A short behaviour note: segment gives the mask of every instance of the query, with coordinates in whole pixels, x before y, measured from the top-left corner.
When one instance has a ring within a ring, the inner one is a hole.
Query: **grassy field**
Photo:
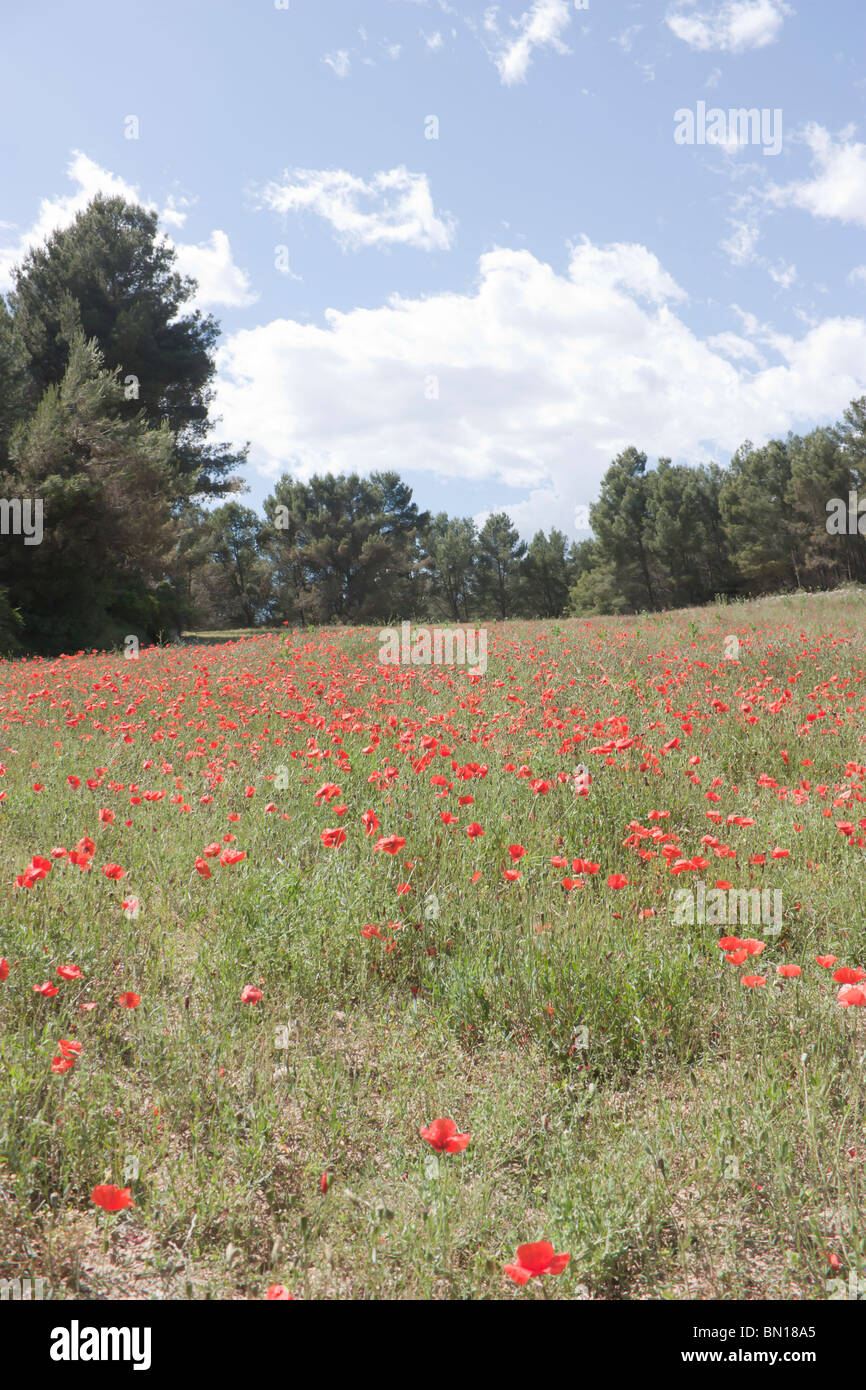
[[[855,591],[638,618],[490,626],[487,675],[428,666],[377,666],[376,633],[357,629],[273,633],[240,641],[0,664],[3,716],[0,791],[0,1059],[0,1277],[43,1277],[53,1298],[262,1298],[276,1284],[296,1298],[826,1299],[866,1285],[864,1080],[866,996],[836,972],[865,966],[864,883],[866,736],[866,596]],[[718,905],[734,887],[781,893],[781,916],[770,921],[683,920],[682,894],[701,885]],[[571,1256],[564,1271],[519,1285],[503,1271],[520,1244],[543,1240]],[[418,1131],[443,1116],[472,1138],[460,1152],[437,1154]],[[132,1207],[105,1213],[90,1195],[103,1183],[129,1189]],[[581,762],[592,776],[577,796],[573,772]]]

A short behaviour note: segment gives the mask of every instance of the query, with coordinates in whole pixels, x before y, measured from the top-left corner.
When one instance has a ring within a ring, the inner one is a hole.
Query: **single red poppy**
[[[113,1184],[102,1184],[94,1187],[91,1193],[91,1202],[108,1212],[120,1211],[136,1205],[131,1197],[131,1188],[120,1188]]]
[[[545,1274],[556,1275],[561,1274],[570,1261],[570,1253],[556,1253],[552,1244],[548,1240],[518,1246],[515,1263],[504,1265],[504,1272],[517,1284],[524,1285],[532,1278],[536,1278]]]
[[[450,1118],[437,1118],[432,1121],[430,1125],[419,1129],[420,1136],[438,1152],[456,1153],[465,1149],[472,1138],[470,1133],[461,1134],[457,1132],[457,1126],[454,1120]]]

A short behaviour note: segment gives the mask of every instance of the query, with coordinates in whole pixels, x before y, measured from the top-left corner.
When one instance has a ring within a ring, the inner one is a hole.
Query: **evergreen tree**
[[[756,448],[748,441],[734,455],[720,491],[720,512],[728,545],[741,586],[746,592],[765,592],[798,584],[798,538],[788,514],[787,495],[791,477],[791,468],[785,442],[773,439],[764,447]]]
[[[3,496],[28,499],[42,508],[42,542],[29,545],[23,535],[4,536],[0,559],[0,582],[23,617],[22,642],[28,650],[54,652],[89,645],[115,645],[130,633],[148,641],[177,626],[184,610],[171,576],[178,530],[170,509],[175,444],[168,424],[153,429],[141,415],[130,417],[123,407],[123,389],[114,373],[104,368],[98,347],[78,330],[71,336],[67,365],[59,386],[47,386],[32,417],[15,431],[10,442],[10,466],[0,481]]]
[[[563,615],[567,605],[573,566],[569,553],[570,548],[566,536],[553,527],[547,537],[542,531],[537,532],[529,545],[523,564],[525,581],[524,594],[524,604],[529,615],[544,618],[555,618]]]
[[[176,252],[159,234],[156,214],[117,197],[97,196],[71,225],[53,232],[45,244],[28,252],[14,276],[14,291],[9,297],[12,318],[39,393],[62,382],[69,359],[69,337],[63,319],[70,303],[75,304],[85,337],[96,340],[108,369],[117,368],[124,386],[120,405],[130,420],[141,411],[153,429],[166,421],[174,435],[173,492],[177,501],[192,496],[219,496],[235,489],[234,472],[245,460],[245,451],[236,452],[226,445],[206,442],[212,426],[209,416],[215,367],[213,351],[220,328],[211,315],[183,309],[195,292],[195,282],[175,271]]]
[[[521,589],[521,563],[527,551],[526,543],[521,541],[518,532],[505,512],[499,512],[488,517],[478,536],[477,596],[482,608],[503,620],[516,612],[519,605]]]
[[[472,600],[477,534],[475,523],[471,518],[449,518],[446,513],[441,512],[433,517],[423,536],[424,559],[423,566],[428,579],[427,599],[432,610],[437,616],[442,613],[455,622],[468,621]]]

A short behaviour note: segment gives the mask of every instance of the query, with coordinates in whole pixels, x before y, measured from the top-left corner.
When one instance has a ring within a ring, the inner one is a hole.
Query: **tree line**
[[[857,496],[866,476],[866,398],[853,402],[838,425],[738,450],[729,466],[687,467],[627,449],[611,463],[589,515],[593,538],[575,544],[556,528],[523,542],[506,512],[495,512],[483,522],[420,511],[398,471],[279,479],[261,514],[238,501],[247,449],[216,441],[211,411],[218,323],[191,305],[196,283],[176,272],[174,251],[160,234],[156,214],[118,198],[97,197],[72,223],[26,254],[0,307],[0,650],[45,653],[118,645],[131,633],[148,642],[190,627],[219,628],[283,623],[374,622],[400,618],[477,619],[638,612],[788,588],[830,587],[849,580],[866,581],[866,516],[857,518]],[[39,499],[45,518],[38,544],[10,525],[10,499]],[[830,499],[840,499],[834,522],[827,509]]]

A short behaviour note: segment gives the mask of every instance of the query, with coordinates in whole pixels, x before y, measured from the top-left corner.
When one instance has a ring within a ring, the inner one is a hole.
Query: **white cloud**
[[[811,152],[814,173],[811,178],[792,182],[784,186],[772,185],[767,194],[767,200],[777,206],[796,206],[819,218],[832,218],[866,227],[866,145],[853,140],[853,128],[844,129],[837,140],[821,125],[812,123],[804,129],[803,137]]]
[[[504,86],[524,82],[535,48],[549,47],[562,56],[571,52],[559,37],[571,23],[571,11],[567,0],[533,0],[531,7],[516,20],[511,20],[512,36],[504,36],[499,29],[497,5],[490,8],[484,14],[484,28],[497,39],[497,47],[492,54]]]
[[[424,250],[448,250],[452,244],[456,224],[448,214],[437,216],[426,174],[411,174],[403,165],[391,170],[376,172],[368,182],[342,170],[296,170],[285,174],[283,182],[274,182],[267,186],[262,196],[265,205],[278,212],[311,211],[329,221],[342,245],[352,248],[409,245]]]
[[[636,24],[626,28],[617,35],[613,36],[611,41],[615,43],[627,54],[631,52],[635,38],[642,31],[644,26],[640,24]]]
[[[849,283],[856,284],[866,284],[866,265],[861,265],[854,268],[849,274],[848,279]]]
[[[128,202],[141,205],[151,211],[157,211],[157,204],[142,199],[137,187],[101,167],[83,153],[73,150],[67,169],[68,178],[78,186],[72,192],[41,200],[37,217],[32,226],[19,234],[17,240],[0,248],[0,291],[12,286],[12,271],[29,249],[43,243],[55,231],[69,226],[97,194],[121,197]],[[222,230],[213,230],[209,243],[190,245],[177,242],[166,236],[165,240],[176,249],[180,273],[194,275],[199,281],[199,289],[193,302],[197,307],[234,306],[253,303],[257,296],[251,292],[248,275],[233,263],[228,237]],[[188,214],[182,209],[191,205],[191,199],[169,196],[166,205],[159,213],[161,222],[178,227],[183,225]]]
[[[437,52],[441,50],[443,46],[443,39],[440,31],[436,31],[432,35],[428,35],[421,31],[421,36],[424,38],[427,49],[433,52]]]
[[[866,319],[830,317],[795,336],[780,335],[743,313],[739,333],[702,339],[677,312],[685,294],[645,246],[596,246],[586,241],[572,249],[567,272],[559,273],[526,250],[496,249],[482,256],[475,290],[414,299],[393,297],[379,308],[327,312],[323,326],[282,318],[230,336],[220,354],[217,405],[227,436],[252,440],[254,465],[265,475],[396,468],[432,474],[442,486],[444,507],[452,479],[486,480],[492,509],[497,509],[497,484],[526,489],[527,499],[506,508],[525,532],[573,516],[573,506],[590,501],[612,456],[631,442],[648,451],[697,461],[737,447],[746,437],[756,441],[838,416],[850,399],[866,392]]]
[[[666,22],[676,36],[698,51],[720,50],[735,53],[764,47],[772,43],[779,37],[785,17],[794,13],[785,0],[724,0],[711,9],[693,10],[694,0],[683,0],[680,4],[666,15]]]
[[[346,49],[341,49],[332,54],[326,54],[322,61],[332,69],[339,78],[344,78],[349,74],[351,65],[349,53]]]
[[[731,235],[719,244],[734,265],[741,266],[747,264],[755,259],[757,244],[760,238],[760,229],[758,220],[754,210],[750,210],[746,217],[727,219],[732,229]]]
[[[772,280],[784,290],[789,289],[796,281],[798,277],[795,264],[786,264],[783,262],[776,266],[768,266],[768,272]]]
[[[228,236],[223,230],[213,230],[209,242],[196,245],[175,243],[177,255],[177,269],[181,274],[193,276],[199,284],[195,302],[202,307],[221,305],[228,307],[243,307],[253,303],[260,297],[251,290],[249,275],[233,263]]]
[[[714,350],[735,361],[750,361],[761,367],[766,366],[766,359],[753,342],[731,331],[726,331],[721,333],[714,335],[707,340],[709,346]]]
[[[159,214],[160,220],[163,224],[180,228],[185,224],[188,216],[186,209],[192,205],[192,200],[182,196],[175,199],[174,195],[169,195],[165,206],[161,209]]]

